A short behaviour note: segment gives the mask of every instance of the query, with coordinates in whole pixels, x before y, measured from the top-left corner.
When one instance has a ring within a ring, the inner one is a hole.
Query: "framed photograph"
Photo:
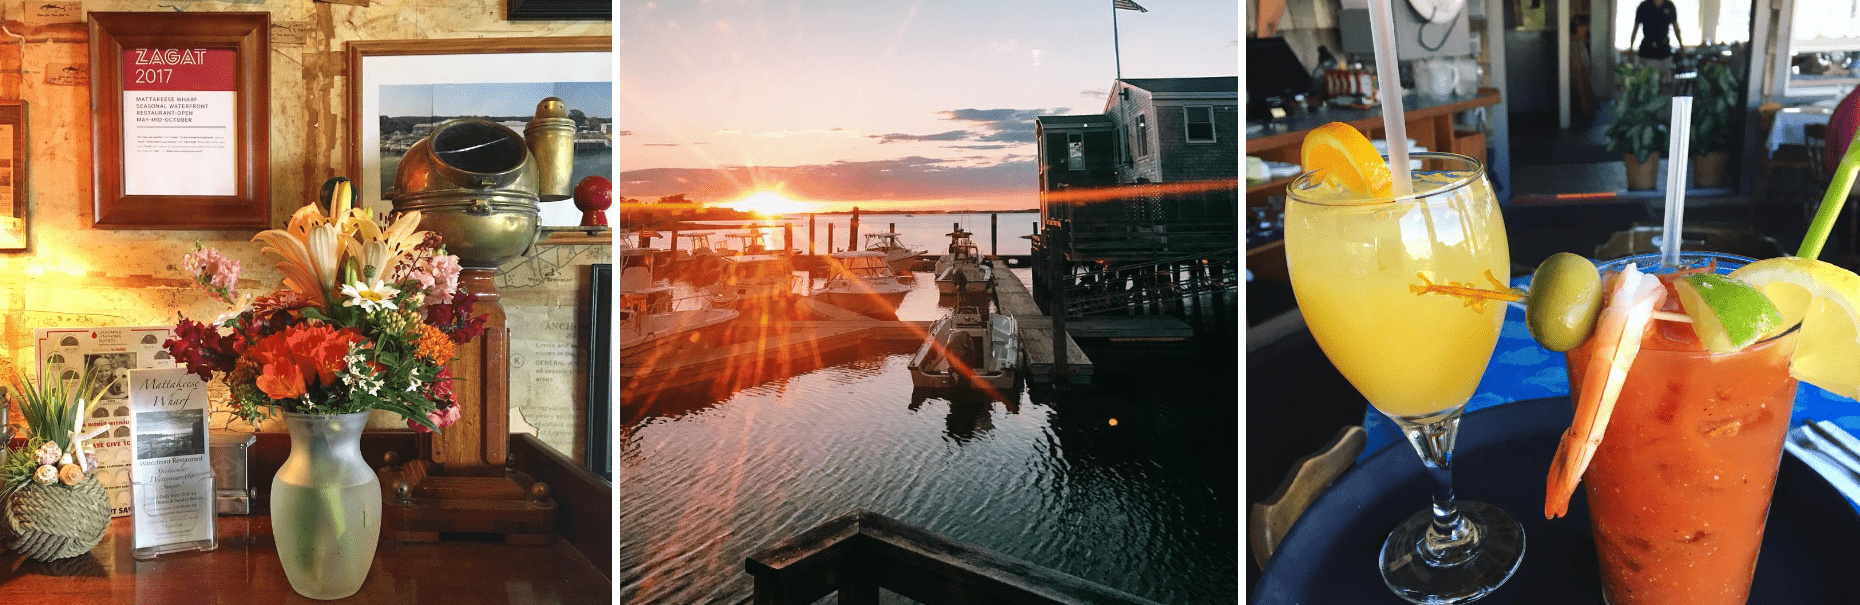
[[[26,124],[26,102],[22,100],[0,100],[0,251],[23,251],[29,248],[27,183]]]
[[[358,200],[379,211],[390,209],[394,175],[405,152],[446,120],[469,117],[488,119],[522,133],[541,100],[552,96],[564,99],[577,126],[572,184],[589,174],[613,174],[613,55],[609,36],[544,38],[498,38],[348,42],[350,137],[352,141],[348,175],[356,184]],[[543,226],[578,225],[581,213],[568,201],[542,203]]]
[[[508,0],[507,13],[507,20],[612,20],[612,4],[607,0]]]
[[[93,227],[109,229],[264,229],[269,227],[269,13],[89,12],[93,146]]]

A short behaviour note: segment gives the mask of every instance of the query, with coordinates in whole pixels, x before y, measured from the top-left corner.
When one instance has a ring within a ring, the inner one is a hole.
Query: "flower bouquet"
[[[447,366],[459,346],[483,330],[484,317],[471,317],[472,296],[459,288],[460,265],[434,233],[418,231],[420,212],[404,212],[383,227],[369,210],[352,206],[348,179],[336,178],[324,186],[329,214],[313,202],[294,213],[286,229],[265,231],[253,237],[281,259],[282,288],[250,301],[235,292],[240,265],[216,251],[197,247],[184,262],[193,279],[214,299],[240,305],[240,310],[210,324],[181,318],[166,349],[190,371],[209,381],[217,373],[231,390],[233,412],[255,424],[280,410],[291,437],[291,453],[270,483],[271,525],[286,576],[297,593],[321,600],[353,595],[365,580],[380,532],[382,498],[378,478],[360,454],[359,441],[369,410],[399,413],[414,430],[437,431],[460,417]]]
[[[8,452],[0,462],[0,498],[4,498],[4,506],[0,506],[0,522],[4,523],[7,547],[37,561],[51,561],[80,555],[97,546],[108,527],[112,510],[107,495],[95,475],[97,460],[83,442],[108,428],[100,426],[85,434],[82,425],[90,406],[111,384],[98,382],[96,375],[88,370],[72,389],[64,380],[46,381],[42,376],[36,381],[22,375],[15,378],[14,385],[27,434],[25,448]]]
[[[199,248],[184,257],[184,267],[211,298],[243,308],[210,324],[180,317],[174,338],[163,343],[176,360],[206,381],[218,374],[231,391],[233,412],[256,425],[274,412],[329,415],[381,409],[402,415],[414,430],[437,430],[460,418],[447,366],[456,348],[482,332],[483,317],[471,317],[472,297],[458,287],[458,257],[447,254],[438,235],[417,230],[421,213],[408,211],[383,227],[368,209],[351,206],[348,179],[336,178],[324,187],[331,209],[327,217],[317,204],[308,204],[292,215],[287,228],[264,231],[253,238],[282,260],[275,266],[284,274],[282,288],[252,300],[235,292],[241,266],[216,250]]]

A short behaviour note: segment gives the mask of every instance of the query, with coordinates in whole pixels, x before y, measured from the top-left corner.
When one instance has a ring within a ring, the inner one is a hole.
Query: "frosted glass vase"
[[[369,416],[368,412],[334,415],[284,414],[284,421],[291,437],[291,452],[272,482],[271,510],[273,530],[282,566],[294,591],[308,598],[327,600],[349,597],[360,589],[372,564],[381,530],[381,495],[378,478],[363,458],[358,443]]]

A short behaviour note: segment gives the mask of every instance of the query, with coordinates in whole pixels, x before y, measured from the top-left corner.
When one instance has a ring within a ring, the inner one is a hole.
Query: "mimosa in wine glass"
[[[1314,130],[1304,142],[1306,173],[1288,186],[1284,248],[1300,312],[1327,357],[1366,399],[1400,427],[1438,484],[1433,504],[1399,524],[1386,540],[1380,555],[1383,579],[1396,594],[1415,603],[1465,603],[1490,593],[1508,579],[1521,560],[1525,546],[1522,527],[1503,510],[1484,503],[1454,500],[1451,483],[1451,455],[1462,411],[1483,374],[1505,318],[1503,302],[1443,295],[1462,288],[1504,288],[1509,275],[1509,253],[1503,222],[1481,162],[1464,156],[1438,153],[1415,153],[1410,194],[1395,195],[1387,165],[1362,134],[1345,124],[1334,123]]]

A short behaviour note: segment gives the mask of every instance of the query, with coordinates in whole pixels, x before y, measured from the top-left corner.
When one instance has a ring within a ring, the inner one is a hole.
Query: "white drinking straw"
[[[1671,124],[1669,128],[1668,171],[1661,260],[1664,267],[1678,268],[1685,198],[1685,184],[1687,172],[1690,119],[1693,98],[1689,96],[1672,97]]]
[[[1395,48],[1395,41],[1390,0],[1372,0],[1368,1],[1376,71],[1379,79],[1379,95],[1382,106],[1382,113],[1394,194],[1399,197],[1410,194],[1412,189],[1399,70]]]

